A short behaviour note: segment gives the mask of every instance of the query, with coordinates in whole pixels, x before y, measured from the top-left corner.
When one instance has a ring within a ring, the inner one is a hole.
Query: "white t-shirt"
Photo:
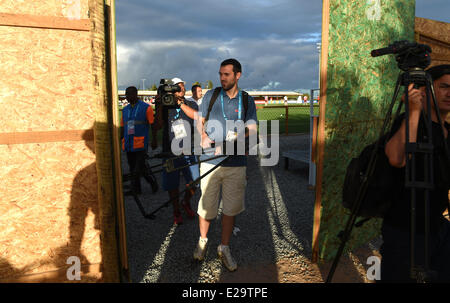
[[[202,102],[203,97],[198,100],[196,100],[192,97],[189,97],[185,99],[187,100],[196,102],[199,106],[200,106],[200,105]]]

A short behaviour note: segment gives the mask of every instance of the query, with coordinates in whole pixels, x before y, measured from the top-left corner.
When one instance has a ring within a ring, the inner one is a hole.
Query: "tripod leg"
[[[432,84],[431,80],[426,79],[426,105],[421,112],[421,120],[419,120],[420,127],[417,127],[417,131],[413,129],[412,140],[409,135],[410,132],[408,98],[408,92],[405,93],[406,116],[405,114],[406,125],[405,129],[406,137],[405,147],[406,153],[406,166],[405,187],[409,187],[411,194],[411,213],[410,218],[411,222],[410,233],[411,252],[410,261],[410,276],[418,282],[431,282],[435,277],[435,272],[431,271],[430,264],[429,244],[430,230],[429,213],[430,215],[430,191],[434,186],[432,123],[432,110],[430,94],[431,93],[435,106],[437,117],[439,110],[433,92]],[[421,197],[424,208],[424,245],[417,243],[416,208],[416,204],[418,189],[421,189],[423,193],[423,201]],[[417,159],[422,159],[423,167],[423,173],[422,180],[417,180],[416,167]],[[423,247],[424,259],[417,262],[417,258],[416,247]],[[439,117],[438,121],[442,121]],[[421,157],[417,157],[420,153]]]
[[[199,183],[201,179],[202,179],[216,169],[222,164],[230,158],[228,155],[226,158],[216,165],[211,169],[203,175],[198,178],[190,183],[186,188],[186,189],[180,192],[179,194],[180,196],[186,192],[184,191],[190,190],[197,184]],[[162,205],[149,214],[151,216],[164,207],[168,206],[169,203],[173,201],[172,200],[171,198],[170,200],[166,202]]]
[[[331,283],[334,274],[345,247],[345,245],[348,240],[354,225],[356,218],[356,217],[355,213],[352,213],[352,214],[348,220],[344,231],[342,234],[341,244],[338,249],[337,253],[334,259],[331,267],[326,280],[326,283]]]
[[[133,195],[135,201],[140,211],[144,218],[150,219],[154,219],[154,218],[153,214],[146,214],[145,210],[138,196],[137,195]]]
[[[158,185],[156,178],[155,178],[151,169],[148,163],[146,161],[145,163],[144,173],[143,175],[146,181],[150,184],[152,188],[152,192],[155,193],[157,192],[159,188]]]

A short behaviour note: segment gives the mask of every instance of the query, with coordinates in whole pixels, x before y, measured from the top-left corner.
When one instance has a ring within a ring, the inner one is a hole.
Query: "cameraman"
[[[428,69],[427,72],[431,75],[440,117],[443,124],[438,124],[438,117],[432,101],[432,123],[434,187],[429,196],[430,208],[428,219],[430,225],[429,246],[430,268],[437,273],[436,280],[440,282],[450,282],[450,222],[442,215],[449,205],[448,194],[450,185],[449,176],[450,168],[448,163],[449,159],[443,144],[450,146],[448,134],[449,124],[445,121],[450,111],[450,65],[439,65]],[[382,256],[381,277],[381,282],[415,282],[410,275],[410,238],[411,216],[410,212],[411,190],[404,187],[404,179],[399,181],[396,185],[399,190],[394,203],[383,219],[382,231],[383,243],[380,251]],[[409,115],[409,142],[423,141],[425,135],[423,129],[422,111],[426,112],[426,100],[425,87],[415,89],[412,84],[408,87]],[[400,170],[404,176],[406,161],[405,147],[406,139],[405,130],[406,124],[404,115],[395,120],[390,138],[385,147],[385,153],[389,160],[390,165]],[[416,192],[416,207],[415,264],[423,266],[425,261],[424,250],[425,229],[424,208],[424,191],[419,189]],[[424,175],[423,154],[416,154],[416,174],[418,181]]]
[[[167,108],[167,121],[164,121],[163,108],[164,107],[161,103],[161,96],[158,95],[156,99],[157,106],[156,123],[158,129],[164,128],[164,126],[168,126],[163,131],[163,152],[168,152],[173,140],[181,135],[193,137],[194,125],[193,126],[194,117],[198,110],[198,106],[196,102],[185,99],[185,82],[178,78],[172,78],[172,84],[180,86],[180,91],[174,93],[179,108]],[[175,224],[182,224],[183,220],[180,212],[179,199],[180,170],[183,174],[186,185],[199,177],[199,166],[196,156],[192,155],[183,155],[174,159],[173,162],[175,168],[191,165],[182,169],[171,172],[163,170],[162,175],[163,183],[162,188],[169,193],[169,198],[173,201],[174,221]],[[189,218],[193,218],[195,214],[190,205],[190,201],[195,192],[195,189],[186,191],[183,200],[182,205]],[[190,126],[190,131],[186,128],[187,124]],[[163,161],[168,161],[166,157]]]

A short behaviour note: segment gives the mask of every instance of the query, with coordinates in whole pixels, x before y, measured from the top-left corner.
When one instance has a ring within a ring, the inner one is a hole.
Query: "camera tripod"
[[[189,166],[212,160],[221,157],[226,157],[221,162],[216,165],[204,174],[187,184],[185,189],[179,193],[179,197],[180,196],[187,191],[194,190],[196,186],[200,183],[201,180],[228,160],[230,156],[223,155],[211,158],[204,161],[200,161],[189,165],[175,168],[171,171],[179,170]],[[151,220],[155,219],[155,214],[160,210],[170,205],[170,203],[174,201],[174,199],[170,199],[157,208],[151,212],[147,214],[144,209],[140,200],[138,196],[134,194],[134,198],[144,218],[151,219]]]
[[[178,167],[175,167],[173,161],[185,155],[178,156],[174,156],[170,153],[163,153],[155,157],[168,158],[164,163],[150,167],[152,168],[161,166],[164,167],[154,172],[155,173],[159,173],[165,170],[170,173],[174,171],[183,169],[190,166],[202,163],[221,158],[225,158],[217,164],[207,172],[196,179],[187,184],[185,189],[179,193],[179,197],[180,196],[187,191],[192,190],[199,184],[201,180],[228,160],[231,156],[226,154],[226,149],[224,149],[223,153],[204,160],[197,161],[197,162]],[[163,208],[168,207],[175,199],[170,199],[157,208],[151,212],[147,214],[137,194],[133,194],[133,197],[138,206],[139,209],[144,218],[151,219],[151,220],[155,219],[155,213],[156,213]],[[214,148],[214,142],[211,147]]]
[[[365,219],[355,224],[363,199],[367,192],[368,183],[374,171],[376,162],[378,148],[391,118],[393,108],[402,85],[405,89],[405,133],[406,137],[405,150],[406,161],[405,172],[405,187],[411,191],[410,212],[411,223],[410,230],[410,278],[420,283],[431,282],[436,277],[436,273],[430,269],[429,241],[430,233],[429,211],[430,207],[430,191],[434,189],[433,154],[431,103],[433,103],[439,125],[442,124],[431,78],[424,70],[429,63],[415,64],[419,61],[409,62],[405,60],[412,60],[406,55],[418,50],[417,44],[401,45],[397,44],[385,49],[376,50],[372,52],[372,56],[376,56],[391,53],[401,53],[397,59],[399,66],[403,71],[398,77],[394,91],[394,94],[382,127],[379,138],[372,153],[361,185],[357,193],[356,200],[344,230],[340,232],[338,236],[341,242],[326,280],[327,284],[331,282],[338,263],[354,226],[360,226],[360,223],[369,220]],[[411,83],[417,88],[425,85],[426,95],[426,104],[421,112],[424,123],[419,123],[419,127],[425,132],[425,139],[418,136],[416,142],[410,142],[409,109],[409,103],[408,88]],[[424,264],[416,264],[416,214],[417,190],[424,190],[424,210]],[[420,153],[423,157],[423,180],[417,180],[417,157]],[[403,104],[399,103],[396,116],[397,117]],[[445,145],[447,158],[449,154],[446,143]],[[388,140],[386,136],[384,144]],[[409,51],[414,47],[413,51]]]

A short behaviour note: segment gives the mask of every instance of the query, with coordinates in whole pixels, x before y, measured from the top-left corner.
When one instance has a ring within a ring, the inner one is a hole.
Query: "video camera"
[[[423,76],[423,70],[430,65],[431,61],[430,53],[432,52],[431,48],[427,45],[414,42],[410,42],[406,40],[397,41],[387,47],[373,50],[371,52],[372,58],[389,54],[394,54],[400,70],[409,72],[409,81],[415,84],[415,88],[426,85],[426,81]]]
[[[180,92],[181,90],[180,86],[172,84],[174,83],[169,79],[161,79],[160,81],[160,85],[157,90],[158,94],[161,98],[161,104],[166,107],[171,108],[177,108],[178,106],[176,98],[174,95],[175,92]]]

